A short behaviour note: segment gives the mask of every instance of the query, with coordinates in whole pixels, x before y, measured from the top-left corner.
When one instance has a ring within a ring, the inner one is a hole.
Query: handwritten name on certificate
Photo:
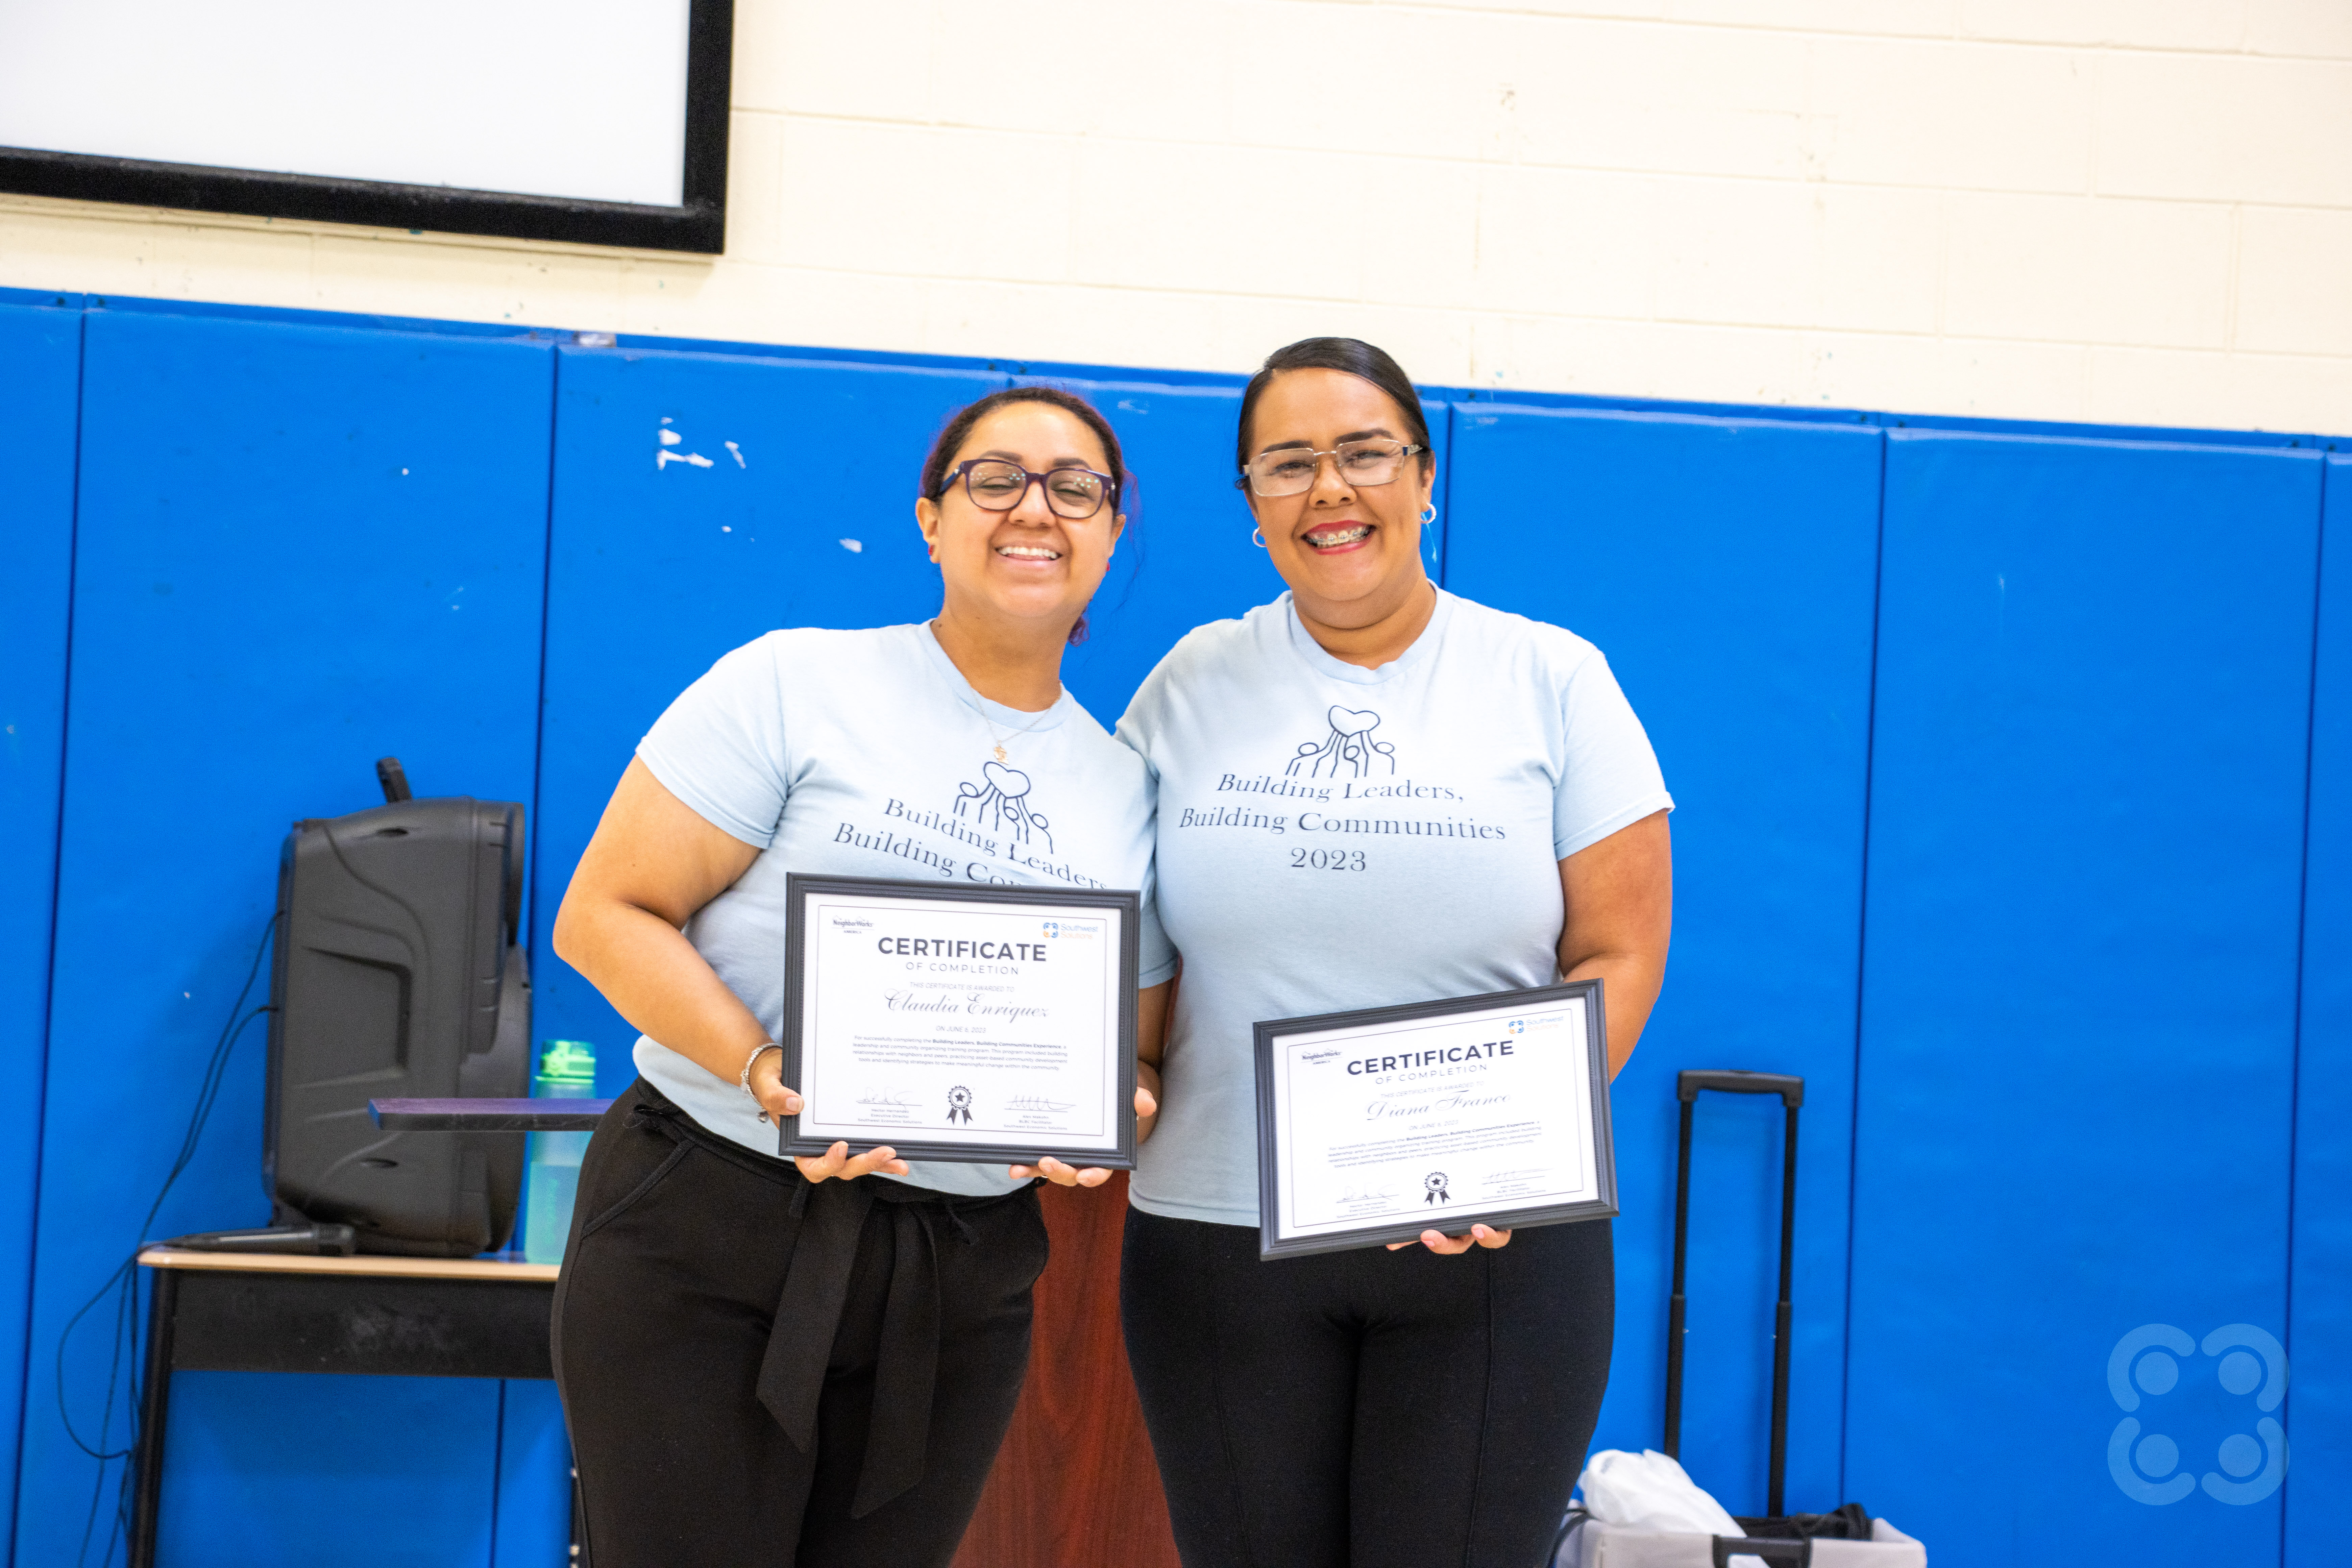
[[[1267,1256],[1398,1239],[1431,1228],[1459,1235],[1475,1220],[1501,1227],[1607,1215],[1616,1208],[1593,995],[1579,987],[1552,987],[1487,1007],[1395,1009],[1339,1026],[1271,1034],[1261,1108],[1272,1137],[1261,1163],[1273,1180],[1263,1245]]]
[[[1116,1148],[1119,1142],[1121,937],[1119,910],[1023,908],[985,901],[810,893],[803,918],[799,1089],[808,1102],[798,1121],[798,1139],[975,1150],[1015,1148],[1038,1153]]]

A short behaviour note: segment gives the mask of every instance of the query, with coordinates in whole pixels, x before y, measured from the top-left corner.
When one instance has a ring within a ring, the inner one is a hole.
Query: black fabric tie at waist
[[[923,1473],[940,1347],[940,1287],[929,1202],[889,1202],[894,1257],[876,1366],[871,1424],[850,1514],[860,1519],[915,1486]],[[818,1409],[864,1226],[877,1201],[876,1193],[863,1181],[824,1181],[797,1192],[795,1205],[805,1208],[756,1385],[758,1396],[792,1442],[804,1453],[814,1453]]]
[[[818,1412],[865,1224],[877,1201],[891,1211],[893,1261],[877,1352],[867,1443],[851,1510],[860,1519],[911,1489],[923,1474],[940,1350],[940,1313],[935,1215],[944,1214],[960,1242],[971,1246],[980,1239],[959,1206],[989,1207],[1004,1199],[990,1196],[961,1206],[945,1195],[875,1178],[808,1183],[788,1162],[754,1153],[703,1128],[642,1079],[631,1089],[639,1098],[628,1120],[633,1126],[657,1120],[677,1136],[735,1165],[793,1187],[793,1210],[801,1221],[756,1384],[757,1396],[792,1442],[805,1454],[814,1453]]]

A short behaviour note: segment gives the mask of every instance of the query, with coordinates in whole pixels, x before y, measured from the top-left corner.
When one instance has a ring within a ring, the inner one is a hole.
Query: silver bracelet
[[[743,1093],[756,1101],[758,1098],[751,1088],[750,1079],[751,1069],[761,1056],[770,1050],[781,1050],[782,1047],[772,1041],[756,1047],[747,1059],[740,1073],[739,1082]]]

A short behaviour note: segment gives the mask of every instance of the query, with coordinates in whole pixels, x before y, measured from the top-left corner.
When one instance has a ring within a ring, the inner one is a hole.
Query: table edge
[[[139,1252],[136,1261],[144,1268],[202,1271],[265,1272],[337,1275],[345,1277],[417,1278],[513,1282],[554,1282],[560,1274],[559,1265],[471,1258],[436,1258],[375,1255],[333,1256],[201,1251],[151,1246]]]

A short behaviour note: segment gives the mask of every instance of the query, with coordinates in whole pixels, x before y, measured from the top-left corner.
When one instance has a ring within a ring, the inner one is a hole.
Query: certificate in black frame
[[[666,206],[186,164],[0,146],[0,193],[282,218],[716,255],[723,250],[734,0],[691,0],[688,19],[684,160],[680,205]]]
[[[1118,1130],[1115,1152],[1089,1149],[1066,1162],[1085,1167],[1132,1170],[1135,1162],[1138,1002],[1141,895],[1139,891],[944,884],[940,882],[787,873],[785,980],[781,1037],[782,1082],[798,1089],[803,1077],[803,1024],[807,898],[812,893],[957,903],[982,903],[1119,913],[1118,1087],[1113,1108]],[[849,1140],[852,1154],[886,1143],[905,1160],[956,1163],[1032,1163],[1044,1155],[1065,1158],[1063,1151],[1034,1144],[981,1144],[877,1137],[866,1141]],[[822,1141],[799,1136],[800,1115],[779,1120],[779,1153],[787,1157],[824,1153],[839,1137]]]
[[[1512,1229],[1615,1216],[1619,1213],[1610,1104],[1603,982],[1597,978],[1428,1002],[1255,1023],[1254,1033],[1262,1261],[1414,1240],[1431,1227],[1462,1236],[1477,1223]],[[1590,1075],[1595,1181],[1601,1195],[1596,1199],[1480,1213],[1448,1214],[1442,1228],[1426,1223],[1369,1223],[1365,1227],[1298,1237],[1283,1237],[1279,1222],[1279,1151],[1276,1148],[1275,1050],[1276,1040],[1292,1036],[1517,1008],[1530,1009],[1580,997],[1585,1001],[1587,1065]]]

